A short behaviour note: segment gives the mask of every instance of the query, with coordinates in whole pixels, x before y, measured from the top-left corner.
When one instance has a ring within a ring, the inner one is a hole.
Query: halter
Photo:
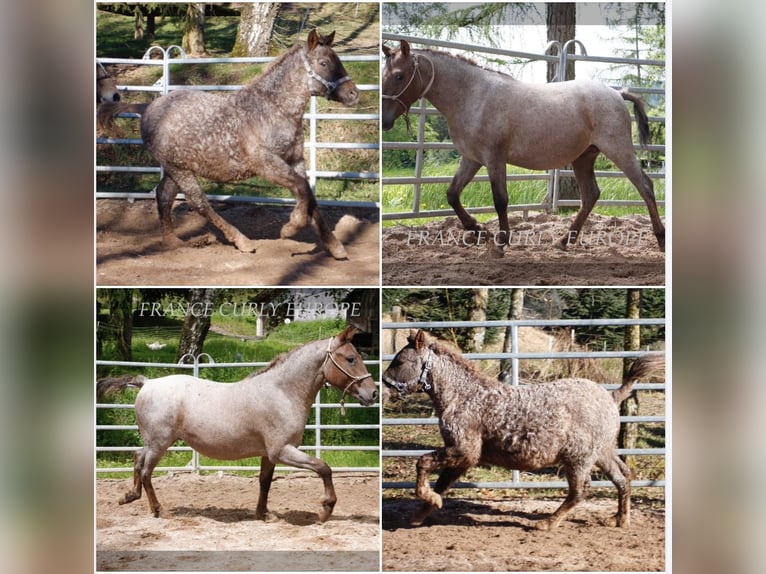
[[[433,366],[434,351],[430,346],[427,355],[423,361],[420,374],[417,379],[417,383],[421,386],[416,390],[427,392],[432,390],[433,386],[428,380],[429,374]],[[405,394],[410,383],[402,382],[389,382],[383,378],[384,383],[396,389],[401,394]]]
[[[319,82],[326,88],[328,96],[338,88],[342,84],[351,80],[351,78],[347,75],[333,82],[326,80],[319,75],[311,68],[305,53],[302,50],[300,53],[302,61],[307,73],[307,85],[310,92],[312,91],[311,81],[312,79]]]
[[[422,78],[419,67],[419,58],[421,57],[428,61],[431,66],[432,72],[432,76],[425,89],[417,99],[425,97],[432,85],[435,79],[435,68],[432,61],[427,56],[423,55],[413,54],[414,66],[412,76],[403,89],[396,95],[391,95],[381,94],[382,99],[392,100],[401,105],[404,109],[405,121],[409,131],[409,108],[400,98],[409,88],[417,75],[422,83]]]
[[[340,398],[341,411],[341,415],[345,416],[345,397],[348,391],[353,384],[358,383],[367,378],[372,378],[372,376],[369,372],[359,376],[353,375],[343,368],[334,358],[331,350],[334,337],[329,340],[325,358],[322,365],[322,372],[328,360],[340,371],[350,379],[350,381],[343,390],[341,400]]]

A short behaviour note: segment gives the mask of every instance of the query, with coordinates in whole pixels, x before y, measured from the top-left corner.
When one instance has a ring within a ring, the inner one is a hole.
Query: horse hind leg
[[[190,172],[174,170],[171,176],[177,187],[184,192],[187,202],[199,213],[205,217],[224,234],[227,240],[236,246],[240,251],[248,253],[255,252],[256,248],[255,242],[246,237],[236,228],[221,217],[211,206],[196,177]],[[167,235],[163,226],[163,236]],[[158,192],[158,206],[160,200]],[[160,216],[162,222],[162,212]],[[172,227],[170,233],[172,234]]]
[[[124,494],[117,502],[121,505],[132,502],[141,498],[142,490],[141,471],[144,465],[145,453],[145,449],[141,449],[134,452],[134,478],[133,489]]]
[[[631,471],[627,464],[613,452],[601,460],[596,462],[597,467],[603,471],[616,486],[618,493],[618,510],[614,518],[615,526],[626,528],[630,526],[630,515]]]
[[[579,189],[581,206],[568,232],[558,241],[558,246],[564,249],[575,243],[585,222],[599,198],[600,192],[595,176],[594,165],[600,150],[594,146],[590,146],[586,151],[573,161],[573,168]]]
[[[535,525],[536,528],[542,530],[550,530],[558,526],[566,515],[585,498],[587,487],[589,483],[591,464],[585,464],[575,469],[567,469],[567,478],[569,487],[567,497],[561,505],[552,515],[545,519],[538,521]]]

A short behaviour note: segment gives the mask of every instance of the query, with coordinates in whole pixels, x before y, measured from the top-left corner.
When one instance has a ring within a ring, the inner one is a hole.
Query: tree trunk
[[[109,327],[114,335],[116,346],[116,350],[123,361],[132,361],[132,305],[133,289],[108,289]]]
[[[232,51],[232,56],[239,57],[253,57],[269,55],[269,46],[271,42],[275,22],[282,5],[281,3],[258,2],[245,4],[242,8],[240,22],[234,47]]]
[[[514,320],[521,319],[524,305],[524,288],[515,288],[511,290],[511,300],[509,305],[508,320]],[[503,383],[512,383],[512,371],[513,359],[506,359],[501,361],[500,366],[500,373],[498,379]],[[512,327],[508,326],[505,331],[505,335],[504,339],[502,352],[507,353],[513,350],[518,351],[518,349],[512,349]]]
[[[205,20],[205,4],[195,3],[189,3],[186,12],[184,24],[184,35],[182,41],[182,47],[187,54],[191,56],[201,56],[205,54],[204,26]]]
[[[628,289],[626,297],[626,317],[630,319],[636,319],[640,318],[641,289]],[[619,448],[635,448],[637,436],[637,423],[625,423],[621,427],[618,439]],[[629,351],[640,351],[640,325],[629,325],[625,327],[624,350]],[[620,416],[637,416],[639,407],[638,400],[635,390],[630,396],[620,404]],[[623,377],[627,374],[634,360],[626,358],[623,362]],[[623,459],[631,466],[632,457],[623,455]]]
[[[546,3],[546,15],[547,41],[558,41],[562,48],[566,42],[575,38],[576,8],[576,3]],[[559,179],[559,199],[579,199],[579,193],[576,181],[573,177],[564,177]],[[552,82],[558,70],[558,62],[548,62],[547,81]],[[568,61],[564,78],[558,80],[572,80],[575,76],[575,70],[574,61]],[[571,170],[571,165],[566,167]]]
[[[176,360],[179,361],[184,355],[189,354],[195,357],[202,352],[205,339],[210,327],[211,320],[210,313],[205,311],[213,308],[214,301],[219,291],[218,289],[191,289],[189,296],[189,311],[185,317]]]
[[[469,321],[482,321],[486,320],[486,314],[489,297],[489,290],[485,288],[480,289],[471,289],[472,294],[470,302]],[[470,352],[481,352],[483,348],[486,329],[485,327],[477,327],[471,329],[469,345]]]

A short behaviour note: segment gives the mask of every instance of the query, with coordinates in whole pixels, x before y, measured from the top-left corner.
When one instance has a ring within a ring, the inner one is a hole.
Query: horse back
[[[480,408],[482,427],[482,459],[484,463],[522,470],[530,470],[576,458],[578,453],[598,451],[612,443],[619,429],[619,412],[609,393],[600,385],[586,379],[566,379],[548,383],[542,383],[518,387],[503,385],[485,398],[485,404],[475,406]]]

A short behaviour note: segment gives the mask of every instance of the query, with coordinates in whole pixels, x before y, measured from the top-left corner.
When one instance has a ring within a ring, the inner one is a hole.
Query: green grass
[[[547,181],[516,181],[508,183],[509,205],[542,203],[547,193]],[[413,185],[382,185],[382,205],[383,213],[399,213],[412,211]],[[601,189],[601,200],[625,200],[642,201],[637,191],[627,179],[599,178],[598,182]],[[451,209],[446,198],[447,183],[421,185],[420,211]],[[465,208],[492,207],[492,195],[489,182],[472,182],[466,186],[461,196]],[[632,207],[606,206],[599,202],[594,209],[594,213],[611,216],[623,216],[631,214],[647,214],[645,205]],[[424,165],[423,176],[453,176],[457,170],[459,161],[438,165]],[[390,177],[412,177],[415,169],[396,169],[386,168],[384,172],[384,179]],[[665,184],[663,180],[654,180],[656,198],[660,201],[665,199]],[[403,219],[402,221],[411,225],[418,225],[434,220],[430,218]],[[520,174],[539,173],[508,165],[508,174]],[[496,218],[495,212],[488,214],[479,214],[475,217],[482,222]],[[384,221],[384,226],[394,226],[397,221]],[[477,175],[486,175],[486,169],[482,168]],[[660,213],[664,215],[664,208],[660,208]]]

